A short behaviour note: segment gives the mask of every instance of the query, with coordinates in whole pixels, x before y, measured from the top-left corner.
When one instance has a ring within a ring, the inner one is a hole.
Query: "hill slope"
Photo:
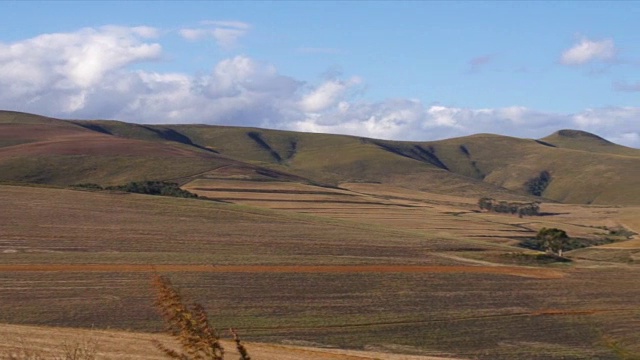
[[[522,139],[495,135],[483,134],[431,142],[410,142],[388,141],[339,135],[317,134],[249,128],[199,125],[142,125],[113,121],[64,121],[11,112],[0,112],[0,180],[6,180],[61,184],[89,181],[105,184],[135,180],[154,179],[158,180],[179,179],[183,182],[203,177],[248,178],[259,180],[276,179],[336,186],[349,182],[384,183],[412,189],[477,197],[486,195],[503,198],[537,195],[561,202],[604,204],[640,204],[640,151],[611,143],[595,135],[575,130],[563,130],[540,140]]]
[[[103,128],[100,121],[93,123],[58,120],[26,114],[7,112],[1,112],[0,117],[0,181],[11,181],[66,185],[87,182],[99,183],[105,185],[121,184],[129,181],[148,180],[174,180],[183,182],[193,176],[224,167],[232,167],[251,174],[261,168],[243,163],[191,144],[175,141],[181,137],[171,132],[154,131],[142,126],[117,122],[108,122],[111,128],[118,128],[125,132],[118,136]],[[271,172],[272,177],[286,177],[290,175]]]
[[[538,179],[538,189],[543,197],[563,202],[605,204],[640,204],[640,156],[624,156],[616,154],[569,148],[551,147],[534,140],[521,139],[492,135],[476,135],[467,137],[446,140],[431,143],[442,162],[452,171],[481,179],[486,182],[513,190],[528,191],[533,179]],[[581,142],[586,149],[594,148],[601,142],[594,136]],[[622,150],[627,148],[610,144],[611,151]],[[539,179],[544,171],[547,175],[547,180]],[[633,149],[629,149],[629,154],[633,154]]]

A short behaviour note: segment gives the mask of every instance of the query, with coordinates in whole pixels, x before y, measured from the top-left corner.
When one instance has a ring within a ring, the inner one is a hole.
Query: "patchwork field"
[[[534,262],[533,252],[516,246],[521,239],[533,236],[540,227],[561,227],[574,237],[603,236],[618,225],[637,232],[638,207],[542,204],[543,217],[521,217],[477,212],[476,199],[433,194],[384,185],[350,183],[331,188],[286,182],[201,178],[183,187],[217,201],[158,197],[112,192],[94,192],[36,187],[0,186],[0,323],[159,332],[163,326],[152,305],[154,293],[149,280],[155,271],[169,276],[188,297],[204,304],[219,328],[237,327],[249,344],[256,343],[256,358],[270,359],[269,350],[304,351],[289,345],[337,348],[376,352],[362,353],[305,353],[297,359],[404,359],[386,353],[457,358],[504,359],[614,359],[640,352],[640,252],[634,239],[568,253],[575,262],[550,264]]]

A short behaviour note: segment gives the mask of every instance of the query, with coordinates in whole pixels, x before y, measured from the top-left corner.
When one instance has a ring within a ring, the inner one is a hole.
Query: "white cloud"
[[[492,133],[527,138],[541,138],[561,129],[578,129],[591,132],[617,143],[640,148],[640,140],[637,136],[640,116],[640,108],[629,107],[623,108],[618,107],[590,109],[574,114],[562,114],[538,111],[520,106],[491,109],[475,109],[434,105],[427,106],[419,101],[395,99],[376,103],[351,103],[347,106],[340,104],[337,108],[319,115],[308,116],[304,119],[290,124],[289,128],[302,131],[338,133],[377,138],[405,140],[430,140],[469,135],[479,133]]]
[[[131,34],[141,38],[156,38],[160,36],[160,31],[156,28],[146,26],[128,27],[108,25],[101,28],[107,32],[115,35],[124,36]]]
[[[14,95],[37,90],[44,87],[50,87],[61,89],[92,86],[99,82],[106,73],[133,63],[158,59],[163,51],[158,43],[141,43],[140,37],[148,35],[152,30],[148,28],[105,27],[100,29],[86,28],[73,33],[44,34],[22,42],[10,44],[0,44],[0,51],[3,55],[0,59],[0,80],[4,85],[12,87]]]
[[[247,34],[251,27],[249,24],[237,21],[203,21],[200,27],[194,28],[186,28],[179,30],[180,35],[187,40],[192,41],[206,40],[207,38],[211,38],[220,46],[224,48],[230,48],[234,46],[240,38]]]
[[[200,40],[206,37],[210,32],[210,31],[206,29],[201,29],[186,28],[179,30],[180,35],[184,38],[190,41],[195,41]]]
[[[322,111],[337,104],[344,94],[352,87],[361,83],[361,79],[357,77],[352,77],[351,79],[344,81],[337,79],[328,80],[307,94],[301,99],[300,104],[301,109],[306,112],[317,112]]]
[[[582,65],[597,60],[606,61],[615,59],[617,50],[612,39],[607,39],[596,41],[583,37],[572,47],[564,51],[560,59],[560,62],[565,65]]]
[[[203,25],[210,25],[215,27],[228,28],[234,28],[248,31],[251,27],[251,25],[247,23],[239,21],[227,21],[208,20],[200,22]]]
[[[212,35],[219,45],[223,47],[230,47],[234,45],[238,39],[246,33],[246,30],[242,29],[232,28],[216,28],[212,30]]]
[[[635,131],[637,132],[627,132],[613,136],[609,137],[611,138],[609,139],[615,143],[622,144],[626,144],[630,146],[639,147],[640,147],[640,131]]]
[[[106,27],[97,29],[83,29],[76,32],[44,35],[11,44],[0,43],[0,108],[37,113],[61,118],[108,118],[141,123],[199,123],[265,127],[303,131],[338,133],[377,138],[407,140],[430,140],[481,133],[496,133],[529,138],[539,138],[563,128],[575,128],[596,133],[612,141],[640,148],[639,124],[640,107],[616,107],[588,109],[574,114],[549,113],[518,106],[489,109],[477,109],[425,103],[416,99],[390,99],[379,101],[364,101],[355,96],[364,81],[356,76],[344,77],[336,72],[315,86],[282,74],[275,66],[244,56],[231,57],[216,63],[208,74],[200,75],[132,70],[130,64],[157,60],[163,54],[160,45],[149,40],[157,35],[157,30],[149,28]]]

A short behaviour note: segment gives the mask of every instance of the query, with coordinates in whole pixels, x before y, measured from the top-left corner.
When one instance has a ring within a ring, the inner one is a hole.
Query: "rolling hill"
[[[535,195],[560,202],[590,204],[640,204],[640,150],[613,144],[595,135],[575,130],[563,130],[539,140],[485,134],[428,142],[399,142],[339,135],[303,133],[252,128],[199,125],[144,125],[102,120],[60,120],[6,111],[0,113],[0,180],[65,185],[88,182],[112,185],[137,180],[174,180],[184,184],[201,178],[240,178],[260,181],[277,180],[336,187],[344,183],[382,183],[410,189],[478,197],[486,195],[503,198],[530,198]]]
[[[0,112],[0,196],[3,200],[0,224],[0,334],[21,332],[44,349],[83,331],[47,327],[54,326],[158,332],[163,327],[153,307],[152,273],[167,274],[188,298],[203,303],[218,328],[239,327],[252,355],[267,359],[410,358],[527,359],[615,359],[639,352],[640,248],[639,150],[622,147],[587,133],[565,129],[540,140],[483,134],[432,142],[407,142],[248,128],[195,125],[145,125],[103,120],[62,120],[12,112]],[[170,180],[212,201],[62,187],[87,182],[111,185],[140,180]],[[564,260],[521,246],[543,227],[564,229],[575,241],[599,245],[567,251]],[[542,200],[543,216],[519,216],[478,211],[477,198],[488,195],[501,199]],[[111,342],[138,344],[158,335],[100,331],[105,357],[159,358],[144,347],[112,348]],[[7,336],[0,344],[0,353],[18,346],[18,338]],[[58,186],[15,186],[36,183]],[[541,192],[540,198],[526,190]]]

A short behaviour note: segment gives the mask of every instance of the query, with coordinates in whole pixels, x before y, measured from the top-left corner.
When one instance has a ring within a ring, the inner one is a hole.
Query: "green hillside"
[[[12,112],[0,112],[0,180],[50,183],[64,185],[85,181],[108,184],[134,180],[158,180],[179,179],[184,182],[204,176],[241,176],[245,178],[276,179],[336,186],[348,182],[384,183],[419,190],[468,196],[526,197],[535,195],[562,202],[604,204],[640,204],[640,150],[616,145],[592,134],[575,130],[563,130],[539,140],[485,134],[428,142],[387,141],[350,136],[307,133],[250,128],[201,125],[143,125],[114,121],[65,121]]]
[[[472,136],[435,142],[432,145],[440,160],[452,171],[481,179],[489,183],[516,191],[529,191],[527,184],[530,180],[539,177],[542,172],[547,172],[551,179],[541,193],[544,198],[571,203],[616,204],[640,204],[640,156],[623,156],[611,153],[547,146],[539,141],[492,135],[476,135]],[[593,141],[595,148],[603,140],[594,136],[581,140],[584,142]],[[635,150],[611,144],[611,151]],[[584,148],[593,148],[586,144]]]
[[[9,181],[67,185],[85,182],[93,182],[105,185],[117,184],[134,180],[181,179],[230,163],[230,161],[218,155],[176,143],[162,143],[118,137],[76,125],[72,122],[50,119],[27,114],[5,112],[0,114],[0,181]]]

